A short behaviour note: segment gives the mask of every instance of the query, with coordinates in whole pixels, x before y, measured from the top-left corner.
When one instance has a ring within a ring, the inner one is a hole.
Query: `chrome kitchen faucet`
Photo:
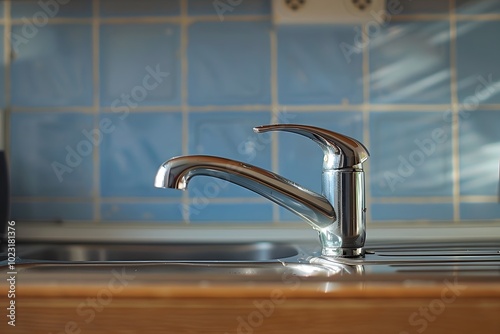
[[[171,188],[185,190],[191,178],[197,175],[210,176],[226,180],[246,188],[267,198],[294,213],[303,219],[318,231],[324,256],[355,257],[364,255],[363,247],[365,242],[366,228],[365,186],[362,164],[369,158],[369,152],[359,141],[338,133],[316,127],[292,124],[278,124],[255,127],[253,131],[260,133],[271,131],[286,131],[306,136],[315,142],[322,148],[324,153],[322,179],[322,196],[272,172],[238,161],[212,156],[196,155],[175,157],[162,164],[157,173],[154,186],[160,188]]]

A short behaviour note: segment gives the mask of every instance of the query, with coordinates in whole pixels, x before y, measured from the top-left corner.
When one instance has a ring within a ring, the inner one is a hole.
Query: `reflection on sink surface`
[[[476,243],[460,242],[438,243],[423,242],[415,243],[374,246],[366,248],[365,259],[338,259],[338,262],[348,266],[362,266],[364,275],[386,273],[410,276],[420,276],[447,277],[451,276],[493,278],[498,280],[500,276],[500,244],[496,242],[486,242]]]
[[[207,243],[185,244],[146,245],[132,244],[92,244],[30,245],[22,248],[18,255],[24,262],[37,261],[62,262],[81,262],[146,261],[265,261],[292,257],[298,254],[297,248],[288,244],[265,242],[257,242],[255,243],[214,244]]]
[[[32,277],[42,278],[53,282],[61,280],[79,280],[83,279],[87,282],[105,277],[116,271],[136,277],[141,277],[141,281],[154,282],[162,282],[173,281],[177,282],[224,281],[250,281],[293,282],[298,277],[306,279],[323,279],[340,274],[342,270],[342,265],[337,268],[311,264],[293,263],[286,264],[278,262],[249,262],[244,264],[231,262],[191,263],[182,262],[176,263],[169,262],[163,263],[136,263],[131,263],[85,264],[69,264],[65,263],[53,264],[30,264],[18,265],[18,270],[23,274],[19,276],[24,280],[28,280]]]
[[[281,282],[285,274],[313,280],[360,280],[377,279],[402,280],[410,278],[424,277],[437,280],[457,276],[469,279],[491,279],[498,280],[500,276],[500,246],[497,242],[476,244],[467,243],[445,244],[420,243],[383,245],[368,245],[365,258],[328,258],[320,256],[320,247],[318,243],[306,244],[295,244],[264,242],[247,243],[217,244],[210,243],[142,245],[138,244],[73,244],[43,245],[39,244],[19,245],[18,254],[17,269],[23,272],[23,279],[35,279],[64,280],[79,279],[81,274],[89,279],[107,277],[113,268],[124,268],[141,276],[141,280],[188,281],[268,281]],[[3,260],[0,265],[5,265],[7,261]]]

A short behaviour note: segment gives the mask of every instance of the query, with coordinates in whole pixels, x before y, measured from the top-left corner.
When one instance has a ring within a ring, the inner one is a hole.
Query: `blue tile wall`
[[[500,121],[500,111],[496,110],[476,110],[468,117],[460,120],[460,169],[461,173],[460,186],[461,195],[472,195],[499,196],[500,189],[498,180],[500,173],[500,133],[499,129]]]
[[[460,206],[460,212],[462,219],[467,220],[476,221],[493,220],[497,220],[500,214],[500,205],[494,202],[492,203],[462,203]]]
[[[183,218],[183,206],[179,203],[166,203],[162,202],[156,203],[142,203],[118,202],[113,201],[108,203],[106,202],[101,204],[100,209],[102,222],[133,222],[137,223],[144,222],[181,222]]]
[[[255,223],[259,224],[264,223],[269,223],[272,219],[272,204],[268,203],[240,203],[235,210],[234,204],[224,203],[211,203],[205,207],[198,205],[198,206],[191,204],[189,208],[190,212],[190,221],[193,223],[241,223]]]
[[[102,107],[116,107],[125,102],[126,96],[130,96],[133,105],[138,104],[142,106],[149,105],[180,105],[181,100],[180,83],[180,60],[179,56],[180,42],[180,29],[178,25],[168,24],[139,24],[131,25],[103,24],[100,28],[100,58],[99,62],[100,68],[100,103]]]
[[[46,201],[42,202],[24,201],[17,201],[11,204],[11,214],[15,219],[23,221],[69,222],[90,221],[94,215],[92,201],[88,200],[86,201],[67,202],[57,201]]]
[[[299,25],[273,26],[270,0],[244,1],[220,9],[211,0],[82,0],[47,7],[35,0],[23,1],[5,0],[0,5],[0,97],[0,108],[6,119],[4,136],[10,165],[12,188],[12,218],[29,221],[57,221],[124,224],[156,223],[168,226],[222,224],[296,224],[300,219],[250,191],[224,181],[205,177],[194,177],[187,192],[152,187],[155,173],[161,163],[173,156],[191,154],[223,156],[271,170],[313,191],[321,192],[322,151],[310,140],[290,133],[254,134],[251,127],[275,122],[308,124],[340,132],[364,142],[372,155],[366,165],[367,214],[370,223],[387,222],[412,224],[448,221],[500,221],[500,130],[500,82],[498,34],[500,5],[494,0],[401,1],[402,12],[375,27],[361,40],[361,24]]]
[[[92,73],[93,69],[92,48],[92,30],[90,24],[54,24],[50,23],[30,34],[26,34],[26,25],[13,25],[11,43],[13,54],[11,69],[11,97],[13,106],[26,107],[44,107],[91,106],[93,102],[93,92]]]
[[[102,113],[100,119],[100,125],[102,140],[99,151],[100,157],[100,182],[101,196],[106,197],[179,197],[181,192],[154,188],[153,184],[158,166],[169,157],[181,155],[182,151],[182,115],[177,112],[143,112],[141,113],[131,113],[125,116],[112,113]]]
[[[12,195],[27,198],[31,197],[80,198],[90,199],[93,191],[93,155],[96,147],[88,140],[84,133],[92,132],[95,115],[76,112],[37,112],[23,112],[13,113],[11,117],[10,140],[11,149],[10,154],[10,170],[12,186],[11,191]]]
[[[271,148],[269,143],[261,139],[260,135],[253,133],[252,128],[257,125],[268,124],[271,120],[271,113],[263,111],[239,112],[223,111],[225,112],[198,112],[189,114],[189,125],[188,154],[222,156],[226,158],[242,161],[266,169],[271,169]],[[255,197],[260,196],[246,189],[222,180],[208,180],[204,177],[192,179],[188,191],[192,197],[204,197],[213,198],[224,197],[228,198],[235,197]]]
[[[139,6],[135,0],[104,0],[99,2],[99,12],[101,17],[131,17],[138,16],[136,17],[159,16],[175,16],[180,14],[180,0],[171,0],[167,1],[163,0],[154,0],[142,1]]]
[[[449,10],[450,6],[449,1],[422,0],[417,1],[409,0],[403,0],[396,2],[394,1],[395,4],[400,3],[402,11],[401,15],[402,14],[406,15],[413,14],[447,14]]]
[[[38,17],[41,23],[47,17],[51,18],[54,17],[71,17],[76,18],[91,17],[92,13],[92,1],[69,1],[64,4],[62,3],[66,1],[49,1],[27,0],[20,1],[11,1],[11,17],[17,19]],[[33,23],[38,22],[33,19]]]
[[[375,203],[371,205],[372,217],[373,220],[386,221],[423,220],[421,221],[448,221],[453,220],[453,205],[450,203]]]
[[[371,192],[374,197],[403,197],[452,196],[453,187],[451,170],[452,169],[451,123],[442,120],[444,113],[438,112],[394,112],[373,112],[370,116],[370,145],[372,157],[380,157],[379,159],[373,158],[371,162]]]
[[[270,15],[271,11],[271,5],[270,1],[264,0],[240,1],[233,1],[234,5],[231,5],[231,2],[220,2],[201,0],[188,0],[188,11],[189,15],[211,15],[218,14],[219,20],[223,21],[226,15],[230,16],[235,15]]]
[[[388,25],[379,35],[375,34],[369,44],[370,54],[370,98],[372,103],[379,104],[445,104],[450,103],[450,49],[449,24],[445,21],[436,21],[414,22],[399,22]]]
[[[491,42],[495,37],[495,32],[499,31],[500,27],[500,21],[477,22],[475,21],[462,21],[457,24],[457,76],[458,96],[460,103],[468,105],[471,104],[496,104],[500,103],[500,69],[498,66],[498,60],[500,57],[500,45]],[[477,52],[477,50],[488,50],[485,52]]]
[[[316,27],[300,26],[278,27],[278,70],[279,102],[283,104],[358,104],[363,102],[363,89],[362,56],[346,57],[341,46],[343,42],[353,42],[357,31],[351,26],[339,26],[333,25]]]
[[[483,14],[496,13],[500,13],[500,3],[495,0],[485,0],[481,1],[473,0],[456,0],[456,12],[460,14]]]
[[[271,100],[270,85],[270,36],[270,22],[196,22],[189,27],[189,43],[187,54],[189,67],[188,80],[189,103],[196,106],[205,105],[212,105],[270,104]]]

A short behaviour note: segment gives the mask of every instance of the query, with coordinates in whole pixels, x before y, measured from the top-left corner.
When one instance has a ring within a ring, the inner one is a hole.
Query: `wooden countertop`
[[[9,326],[4,315],[0,324],[0,333],[72,333],[142,333],[312,333],[465,333],[500,333],[500,282],[473,281],[461,282],[451,277],[439,282],[411,281],[392,282],[383,280],[358,282],[305,282],[297,281],[293,284],[262,282],[253,283],[173,282],[143,284],[137,280],[131,281],[86,282],[82,280],[64,283],[30,281],[16,285],[16,327]],[[8,286],[4,278],[0,284],[1,308],[6,313]]]

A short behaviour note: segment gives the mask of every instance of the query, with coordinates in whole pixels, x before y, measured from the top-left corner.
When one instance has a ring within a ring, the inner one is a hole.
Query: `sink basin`
[[[303,258],[306,254],[311,254],[312,250],[285,243],[263,242],[253,243],[226,243],[218,244],[208,243],[143,245],[139,244],[26,244],[18,246],[18,260],[15,266],[23,282],[34,281],[66,282],[73,280],[98,281],[109,276],[114,271],[123,271],[141,277],[141,282],[158,282],[173,281],[177,282],[202,281],[268,281],[279,282],[286,281],[287,277],[316,278],[324,279],[337,274],[342,270],[343,264],[336,269],[334,265],[326,266],[307,263]],[[313,248],[319,247],[314,243]]]
[[[141,281],[173,281],[177,282],[200,281],[263,281],[284,282],[289,277],[299,277],[303,279],[324,279],[344,272],[351,275],[352,267],[339,264],[312,264],[306,259],[314,254],[319,255],[319,244],[298,245],[270,242],[256,242],[254,243],[189,243],[145,245],[141,244],[30,244],[18,245],[18,258],[15,269],[22,273],[22,281],[37,280],[55,282],[63,282],[82,279],[86,281],[98,280],[109,276],[110,272],[123,270],[141,276]]]
[[[396,280],[402,281],[406,279],[421,278],[436,280],[459,276],[466,279],[489,279],[498,280],[500,276],[500,246],[497,242],[476,244],[462,243],[435,244],[426,242],[388,245],[367,245],[365,258],[326,258],[321,256],[319,243],[294,244],[267,242],[220,244],[207,243],[142,245],[138,244],[32,244],[18,245],[17,250],[18,259],[16,268],[24,273],[24,278],[35,277],[42,280],[49,279],[53,281],[82,277],[92,279],[99,276],[108,277],[111,270],[127,270],[141,275],[142,280],[194,281],[269,281],[282,282],[284,276],[291,275],[306,279],[329,281],[334,280],[364,281],[373,279]],[[0,266],[6,264],[5,259],[0,259]]]
[[[35,261],[60,262],[124,262],[147,261],[266,261],[292,257],[298,254],[297,248],[289,244],[265,242],[255,242],[257,243],[219,244],[207,243],[185,244],[159,244],[155,245],[127,244],[89,244],[29,245],[21,246],[18,255],[24,263]]]

